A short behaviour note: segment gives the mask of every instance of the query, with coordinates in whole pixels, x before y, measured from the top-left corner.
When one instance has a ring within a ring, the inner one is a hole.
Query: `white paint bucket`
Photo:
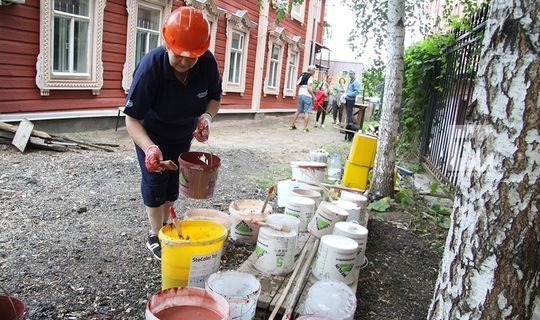
[[[284,213],[291,216],[298,218],[300,220],[299,231],[303,232],[307,231],[307,225],[313,216],[315,211],[315,201],[312,199],[304,197],[290,196],[287,203]]]
[[[226,271],[222,272],[218,272],[211,275],[206,282],[206,290],[220,295],[229,303],[231,320],[250,320],[254,318],[256,312],[257,302],[259,296],[261,292],[261,285],[255,276],[248,273],[233,271]]]
[[[292,178],[299,181],[303,181],[310,182],[319,183],[323,182],[327,166],[326,163],[315,162],[301,161],[291,161],[292,174]]]
[[[358,243],[358,249],[356,263],[355,267],[360,268],[364,264],[365,260],[365,251],[367,246],[368,234],[368,229],[356,223],[352,222],[339,222],[335,224],[333,232],[334,235],[339,235],[344,236],[353,240]]]
[[[316,282],[310,289],[309,288],[304,307],[304,314],[315,315],[326,318],[336,320],[353,320],[357,303],[355,293],[346,285],[340,282],[325,280]],[[313,318],[305,318],[309,320]]]
[[[284,214],[272,214],[267,217],[267,218],[266,222],[271,225],[281,228],[284,226],[288,226],[289,230],[293,230],[297,232],[297,236],[295,240],[295,248],[298,248],[298,236],[300,231],[299,229],[300,225],[300,221],[301,220],[296,217]]]
[[[362,209],[367,207],[368,200],[367,197],[359,193],[353,192],[351,192],[343,190],[340,194],[340,199],[338,200],[343,200],[352,202],[357,204]]]
[[[216,222],[221,224],[227,228],[228,232],[230,232],[232,221],[231,216],[228,214],[214,209],[196,208],[186,210],[186,216],[185,220],[208,220]]]
[[[245,199],[243,200],[237,200],[232,202],[229,207],[229,210],[232,220],[230,236],[232,240],[241,240],[247,243],[252,244],[256,243],[259,230],[259,226],[251,222],[253,220],[264,221],[268,215],[272,213],[272,207],[269,205],[266,206],[264,213],[261,214],[261,210],[264,202],[260,200]]]
[[[259,233],[255,250],[256,256],[254,267],[263,273],[276,275],[289,273],[294,268],[294,259],[296,251],[296,243],[297,233],[294,229],[287,232],[278,231],[267,227],[261,227]]]
[[[360,220],[361,212],[361,208],[355,203],[350,201],[342,200],[335,200],[337,201],[332,201],[332,204],[334,204],[348,212],[347,222],[348,221],[354,221],[359,222]]]
[[[296,188],[291,191],[291,196],[297,196],[309,198],[314,200],[315,202],[315,209],[317,208],[321,201],[321,193],[317,191],[309,189],[302,187],[298,188]]]
[[[323,150],[317,150],[313,151],[310,151],[309,154],[309,160],[312,162],[317,162],[324,163],[326,164],[328,160],[329,154],[329,153]]]
[[[338,235],[326,235],[321,238],[316,260],[311,273],[319,280],[328,280],[326,279],[340,281],[346,284],[350,284],[354,282],[356,273],[354,271],[358,248],[358,243],[350,238]]]
[[[335,223],[347,220],[348,212],[341,208],[336,205],[323,201],[319,206],[309,223],[307,228],[310,233],[319,238],[325,235],[331,234]]]

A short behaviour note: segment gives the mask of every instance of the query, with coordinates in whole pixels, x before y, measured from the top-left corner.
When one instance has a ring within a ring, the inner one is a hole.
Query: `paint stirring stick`
[[[263,214],[268,203],[270,196],[273,193],[274,187],[273,185],[269,187],[268,192],[263,205],[261,210],[261,214]]]
[[[180,239],[184,239],[183,238],[179,222],[180,222],[179,219],[178,219],[173,207],[170,207],[170,216],[175,227],[178,235]]]

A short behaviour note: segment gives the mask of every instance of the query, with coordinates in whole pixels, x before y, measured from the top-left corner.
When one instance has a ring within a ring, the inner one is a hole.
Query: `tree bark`
[[[467,140],[464,147],[463,170],[459,177],[459,191],[455,201],[451,225],[428,319],[540,319],[540,153],[539,82],[540,62],[539,22],[540,6],[538,0],[492,0],[489,16],[483,41],[474,93],[474,106],[467,118]]]
[[[403,59],[404,51],[404,38],[405,34],[404,21],[404,9],[405,5],[404,0],[388,0],[387,54],[387,59],[385,73],[385,81],[383,103],[381,112],[377,150],[377,154],[375,164],[373,171],[373,179],[371,188],[371,192],[377,197],[393,196],[394,187],[393,184],[393,178],[396,156],[395,144],[397,139],[399,120],[399,113],[402,97],[402,91],[404,72],[404,63]]]

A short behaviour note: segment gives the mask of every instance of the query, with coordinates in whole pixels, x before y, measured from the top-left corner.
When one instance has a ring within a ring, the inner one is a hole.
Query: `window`
[[[278,72],[280,72],[279,66],[280,66],[281,49],[282,49],[280,45],[273,44],[270,56],[270,62],[268,80],[268,87],[271,88],[277,88],[277,84]]]
[[[214,52],[215,48],[215,40],[217,32],[217,28],[219,16],[224,14],[225,10],[216,6],[213,0],[186,0],[186,4],[194,7],[202,11],[208,20],[210,24],[211,38],[209,50]]]
[[[302,23],[303,25],[304,21],[305,3],[305,1],[301,4],[297,5],[293,5],[291,11],[291,17],[296,20]]]
[[[283,96],[289,96],[294,97],[296,94],[296,85],[298,77],[300,53],[302,46],[300,42],[301,38],[297,36],[290,37],[292,38],[287,37],[286,40],[288,44],[288,49],[286,69],[286,77]]]
[[[249,18],[246,10],[239,10],[234,14],[226,14],[227,24],[227,36],[225,58],[223,80],[222,86],[224,94],[227,92],[237,92],[242,95],[245,90],[247,60],[249,44],[249,33],[251,28],[255,25]]]
[[[145,7],[144,5],[140,5],[138,9],[137,18],[136,50],[135,61],[135,65],[137,65],[145,54],[150,50],[158,46],[161,22],[161,10],[149,7]]]
[[[269,32],[268,45],[267,67],[266,76],[266,81],[265,85],[263,89],[264,94],[271,94],[278,95],[281,82],[281,74],[283,57],[283,50],[285,43],[285,35],[284,28],[279,27]]]
[[[103,12],[106,0],[40,0],[40,50],[36,65],[36,84],[41,91],[41,95],[49,95],[49,91],[58,89],[65,90],[74,90],[89,89],[97,96],[103,84],[103,69],[101,56],[103,25]]]
[[[126,60],[124,64],[122,75],[122,87],[127,94],[131,85],[134,70],[136,66],[147,52],[156,47],[160,46],[162,42],[161,35],[161,27],[165,20],[171,12],[172,4],[170,0],[134,0],[130,1],[126,1],[126,8],[128,15],[126,49]]]

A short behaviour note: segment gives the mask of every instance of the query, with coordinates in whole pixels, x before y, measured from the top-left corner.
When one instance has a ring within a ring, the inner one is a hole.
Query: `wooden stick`
[[[114,150],[98,145],[82,141],[66,137],[57,135],[53,135],[54,138],[62,139],[67,141],[74,142],[81,145],[94,148],[103,150],[109,152],[114,152]]]
[[[304,287],[305,281],[311,266],[311,264],[317,251],[320,239],[316,239],[306,260],[304,264],[301,272],[289,299],[287,302],[287,307],[282,320],[287,320],[291,319],[292,313],[299,297],[302,288]]]
[[[355,188],[342,186],[338,185],[334,185],[325,183],[315,183],[301,180],[291,179],[292,181],[296,181],[302,183],[314,186],[318,186],[319,187],[323,186],[329,188],[359,193],[363,193],[366,191],[361,189]]]
[[[17,126],[2,122],[0,122],[0,129],[2,129],[2,130],[14,133],[17,131],[18,127],[19,126]],[[43,131],[33,129],[30,135],[46,139],[50,139],[52,137],[48,133]]]
[[[291,276],[290,277],[288,282],[286,286],[281,294],[279,299],[276,304],[268,320],[273,320],[277,314],[282,304],[286,297],[294,279],[295,278],[298,271],[303,264],[304,257],[306,256],[308,245],[310,243],[309,239],[313,236],[310,235],[298,259],[297,259],[295,267]]]

